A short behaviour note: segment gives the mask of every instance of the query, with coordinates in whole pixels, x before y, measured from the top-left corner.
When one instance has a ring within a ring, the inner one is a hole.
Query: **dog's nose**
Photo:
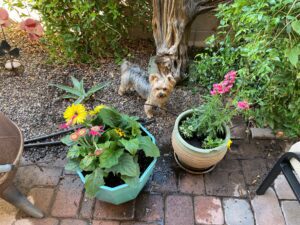
[[[164,95],[163,93],[159,93],[159,97],[161,98],[165,96]]]

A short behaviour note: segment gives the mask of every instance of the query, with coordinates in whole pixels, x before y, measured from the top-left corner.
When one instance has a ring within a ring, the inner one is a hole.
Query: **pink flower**
[[[64,123],[59,125],[59,129],[68,129],[70,127],[66,124],[68,123]]]
[[[9,20],[9,15],[7,11],[6,9],[5,11],[5,9],[1,7],[0,10],[0,26],[4,27],[8,27],[10,23]]]
[[[237,72],[235,71],[229,71],[225,76],[225,78],[235,79],[235,78],[237,74]]]
[[[76,135],[77,133],[79,137],[82,137],[86,135],[87,133],[87,129],[83,128],[82,129],[78,129],[76,132]]]
[[[230,92],[231,87],[232,88],[235,81],[236,76],[237,72],[235,71],[230,71],[225,75],[224,79],[225,80],[218,84],[213,84],[213,90],[210,91],[211,95],[222,94],[224,94]]]
[[[211,91],[210,92],[211,95],[216,95],[218,93],[214,90],[213,90]]]
[[[224,93],[230,92],[230,87],[228,86],[224,88]]]
[[[244,110],[248,110],[250,107],[248,102],[246,101],[240,101],[237,103],[237,107],[240,109]]]
[[[20,28],[28,33],[30,39],[33,40],[38,40],[42,35],[43,37],[44,32],[42,27],[39,21],[29,18],[20,23]]]
[[[102,126],[93,126],[90,130],[89,134],[93,136],[101,136],[104,131],[104,127]]]

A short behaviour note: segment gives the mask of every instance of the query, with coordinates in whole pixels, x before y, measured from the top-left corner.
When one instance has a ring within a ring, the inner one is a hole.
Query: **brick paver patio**
[[[264,196],[255,196],[254,191],[274,162],[283,151],[280,146],[272,141],[235,141],[231,149],[225,158],[216,168],[213,172],[205,175],[193,175],[185,173],[176,164],[171,153],[163,153],[158,162],[153,176],[136,200],[117,206],[87,198],[84,193],[83,185],[77,176],[64,170],[64,160],[59,159],[55,162],[44,162],[32,163],[23,159],[16,177],[15,182],[22,192],[28,195],[29,199],[45,212],[46,216],[43,220],[29,218],[14,207],[0,199],[0,225],[137,225],[206,225],[210,224],[217,225],[225,224],[230,225],[282,225],[300,225],[300,207],[283,176],[279,176],[272,188],[270,188]],[[164,148],[162,152],[170,152]]]

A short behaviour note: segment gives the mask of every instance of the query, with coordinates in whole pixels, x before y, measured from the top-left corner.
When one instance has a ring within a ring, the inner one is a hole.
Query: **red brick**
[[[59,221],[57,219],[51,218],[37,219],[31,218],[27,218],[29,219],[22,219],[15,222],[15,225],[58,225]]]
[[[90,218],[92,217],[93,213],[93,208],[95,203],[95,199],[93,199],[89,198],[85,195],[81,204],[80,216],[83,218],[91,219]]]
[[[79,208],[80,200],[82,195],[83,185],[79,178],[72,176],[66,176],[61,182],[59,186],[58,190],[52,209],[52,215],[56,217],[73,217],[77,215],[77,212]]]
[[[92,224],[93,225],[120,225],[120,222],[116,221],[109,221],[99,220],[101,221],[97,220],[94,220]]]
[[[217,225],[224,224],[224,217],[221,202],[219,198],[198,196],[199,197],[195,197],[194,201],[195,215],[195,219],[197,224],[213,224]]]
[[[256,223],[258,225],[269,225],[273,224],[280,225],[284,225],[285,223],[279,204],[278,200],[273,189],[269,188],[264,195],[256,195],[252,201],[251,202],[254,212]]]
[[[300,206],[298,202],[299,201],[282,201],[281,204],[283,213],[285,218],[286,224],[290,225],[294,225],[298,224],[299,225],[300,223],[300,218],[299,214],[300,210]]]
[[[108,203],[100,201],[96,201],[94,214],[94,218],[97,219],[103,219],[122,220],[129,220],[134,218],[134,201],[132,201],[119,205],[115,205]]]
[[[55,186],[59,183],[60,177],[62,173],[62,168],[49,168],[45,167],[29,166],[24,166],[26,167],[22,167],[18,168],[16,175],[15,182],[19,189],[23,192],[27,193],[32,187],[37,186]]]
[[[181,196],[171,195],[166,198],[166,210],[165,214],[166,216],[165,221],[166,219],[166,225],[194,225],[194,216],[192,198],[189,196]]]
[[[144,221],[162,221],[164,212],[163,211],[163,200],[162,196],[158,195],[154,195],[142,194],[137,198],[136,203],[136,216],[137,220]]]
[[[87,222],[83,220],[73,219],[65,219],[61,221],[60,225],[87,225]]]
[[[119,225],[161,225],[161,223],[148,223],[144,222],[146,223],[142,222],[137,222],[132,221],[128,222],[123,222]]]
[[[204,180],[203,175],[194,175],[186,173],[182,173],[180,176],[179,183],[179,188],[180,192],[186,193],[199,195],[203,195],[205,192],[204,184]]]
[[[274,186],[275,190],[279,199],[285,199],[296,200],[295,194],[293,192],[284,175],[282,174],[281,174],[275,179]]]
[[[55,189],[49,188],[34,188],[30,190],[28,197],[29,201],[30,201],[37,207],[45,213],[48,213],[49,211],[50,204],[53,196],[54,190]]]
[[[4,200],[0,198],[0,225],[8,225],[13,224],[16,219],[16,215],[18,214],[18,209],[9,203]]]

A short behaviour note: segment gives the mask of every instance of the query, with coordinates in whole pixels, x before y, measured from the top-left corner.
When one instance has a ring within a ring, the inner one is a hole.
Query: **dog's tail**
[[[121,75],[125,73],[127,71],[131,64],[130,63],[130,62],[125,59],[124,59],[121,65]]]

